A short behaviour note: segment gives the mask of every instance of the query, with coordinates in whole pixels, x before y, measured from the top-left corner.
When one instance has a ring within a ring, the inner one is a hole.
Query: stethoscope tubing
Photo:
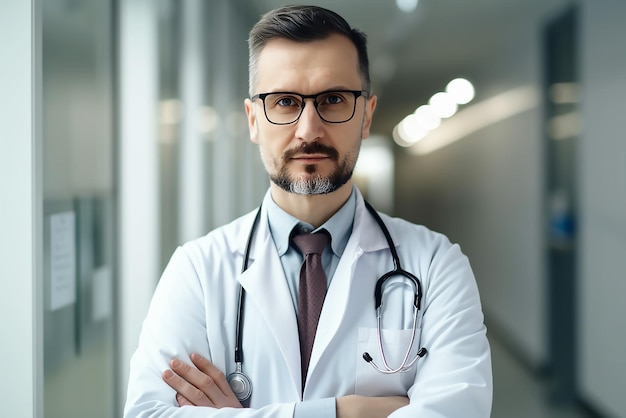
[[[245,297],[245,292],[242,286],[240,288],[236,321],[237,325],[236,330],[236,341],[234,357],[236,368],[235,372],[228,375],[227,379],[231,388],[240,402],[246,401],[250,398],[252,391],[252,383],[248,376],[242,372],[243,355],[242,344],[242,326],[244,313]],[[261,210],[260,206],[254,218],[252,226],[246,245],[243,264],[242,265],[241,275],[247,270],[254,230],[260,218]]]
[[[234,358],[236,363],[243,363],[242,338],[242,326],[241,326],[244,314],[243,309],[245,301],[245,291],[243,291],[243,287],[240,288],[238,303],[238,308],[236,322],[237,320],[236,339],[235,354]],[[258,223],[261,213],[261,207],[259,207],[254,219],[250,233],[246,244],[244,257],[242,265],[241,274],[243,274],[247,269],[255,227]]]
[[[391,253],[394,265],[394,269],[386,273],[377,281],[375,289],[375,307],[378,311],[382,304],[383,285],[386,280],[394,276],[400,275],[409,278],[415,285],[416,289],[414,301],[414,305],[418,312],[421,308],[422,290],[420,280],[414,275],[406,270],[402,269],[399,256],[396,250],[395,245],[389,231],[385,225],[383,220],[373,207],[366,201],[364,201],[366,207],[376,221],[384,235],[388,244],[389,250]]]

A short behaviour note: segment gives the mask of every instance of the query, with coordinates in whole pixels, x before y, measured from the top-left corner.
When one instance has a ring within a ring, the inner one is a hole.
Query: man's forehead
[[[298,85],[303,83],[312,87],[318,84],[344,85],[354,89],[360,86],[361,79],[356,48],[348,38],[342,35],[332,35],[325,39],[306,42],[298,42],[282,38],[273,39],[266,44],[260,54],[257,64],[257,84],[260,88],[294,84]]]

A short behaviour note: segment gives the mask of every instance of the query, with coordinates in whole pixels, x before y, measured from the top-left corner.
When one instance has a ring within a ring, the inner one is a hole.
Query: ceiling
[[[387,115],[402,112],[405,108],[408,115],[417,104],[426,102],[432,94],[444,88],[446,83],[457,76],[465,77],[471,80],[484,58],[507,45],[507,41],[532,24],[541,30],[541,23],[573,0],[419,0],[416,10],[408,14],[402,12],[396,7],[395,0],[313,0],[308,3],[332,9],[342,15],[353,26],[367,33],[373,88],[379,99],[377,114]],[[250,11],[259,15],[273,8],[295,2],[276,0],[245,0]]]

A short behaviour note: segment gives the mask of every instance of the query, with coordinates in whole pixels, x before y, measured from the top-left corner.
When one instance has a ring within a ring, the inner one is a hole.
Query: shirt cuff
[[[293,418],[336,418],[336,402],[335,398],[324,398],[322,399],[312,400],[296,403]]]

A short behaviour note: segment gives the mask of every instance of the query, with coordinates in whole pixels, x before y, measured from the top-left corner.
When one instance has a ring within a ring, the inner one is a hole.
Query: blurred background
[[[626,121],[623,102],[626,95],[626,3],[622,0],[311,0],[315,4],[336,10],[368,35],[373,88],[379,99],[371,138],[365,140],[355,179],[376,208],[446,233],[470,257],[480,289],[493,354],[495,390],[492,417],[626,417],[626,323],[620,313],[626,289]],[[174,247],[255,208],[269,185],[255,146],[249,142],[242,102],[247,95],[247,32],[263,12],[288,2],[271,0],[35,0],[19,2],[0,1],[0,119],[3,133],[0,137],[0,327],[4,378],[0,383],[4,417],[121,417],[129,363],[153,289]]]

